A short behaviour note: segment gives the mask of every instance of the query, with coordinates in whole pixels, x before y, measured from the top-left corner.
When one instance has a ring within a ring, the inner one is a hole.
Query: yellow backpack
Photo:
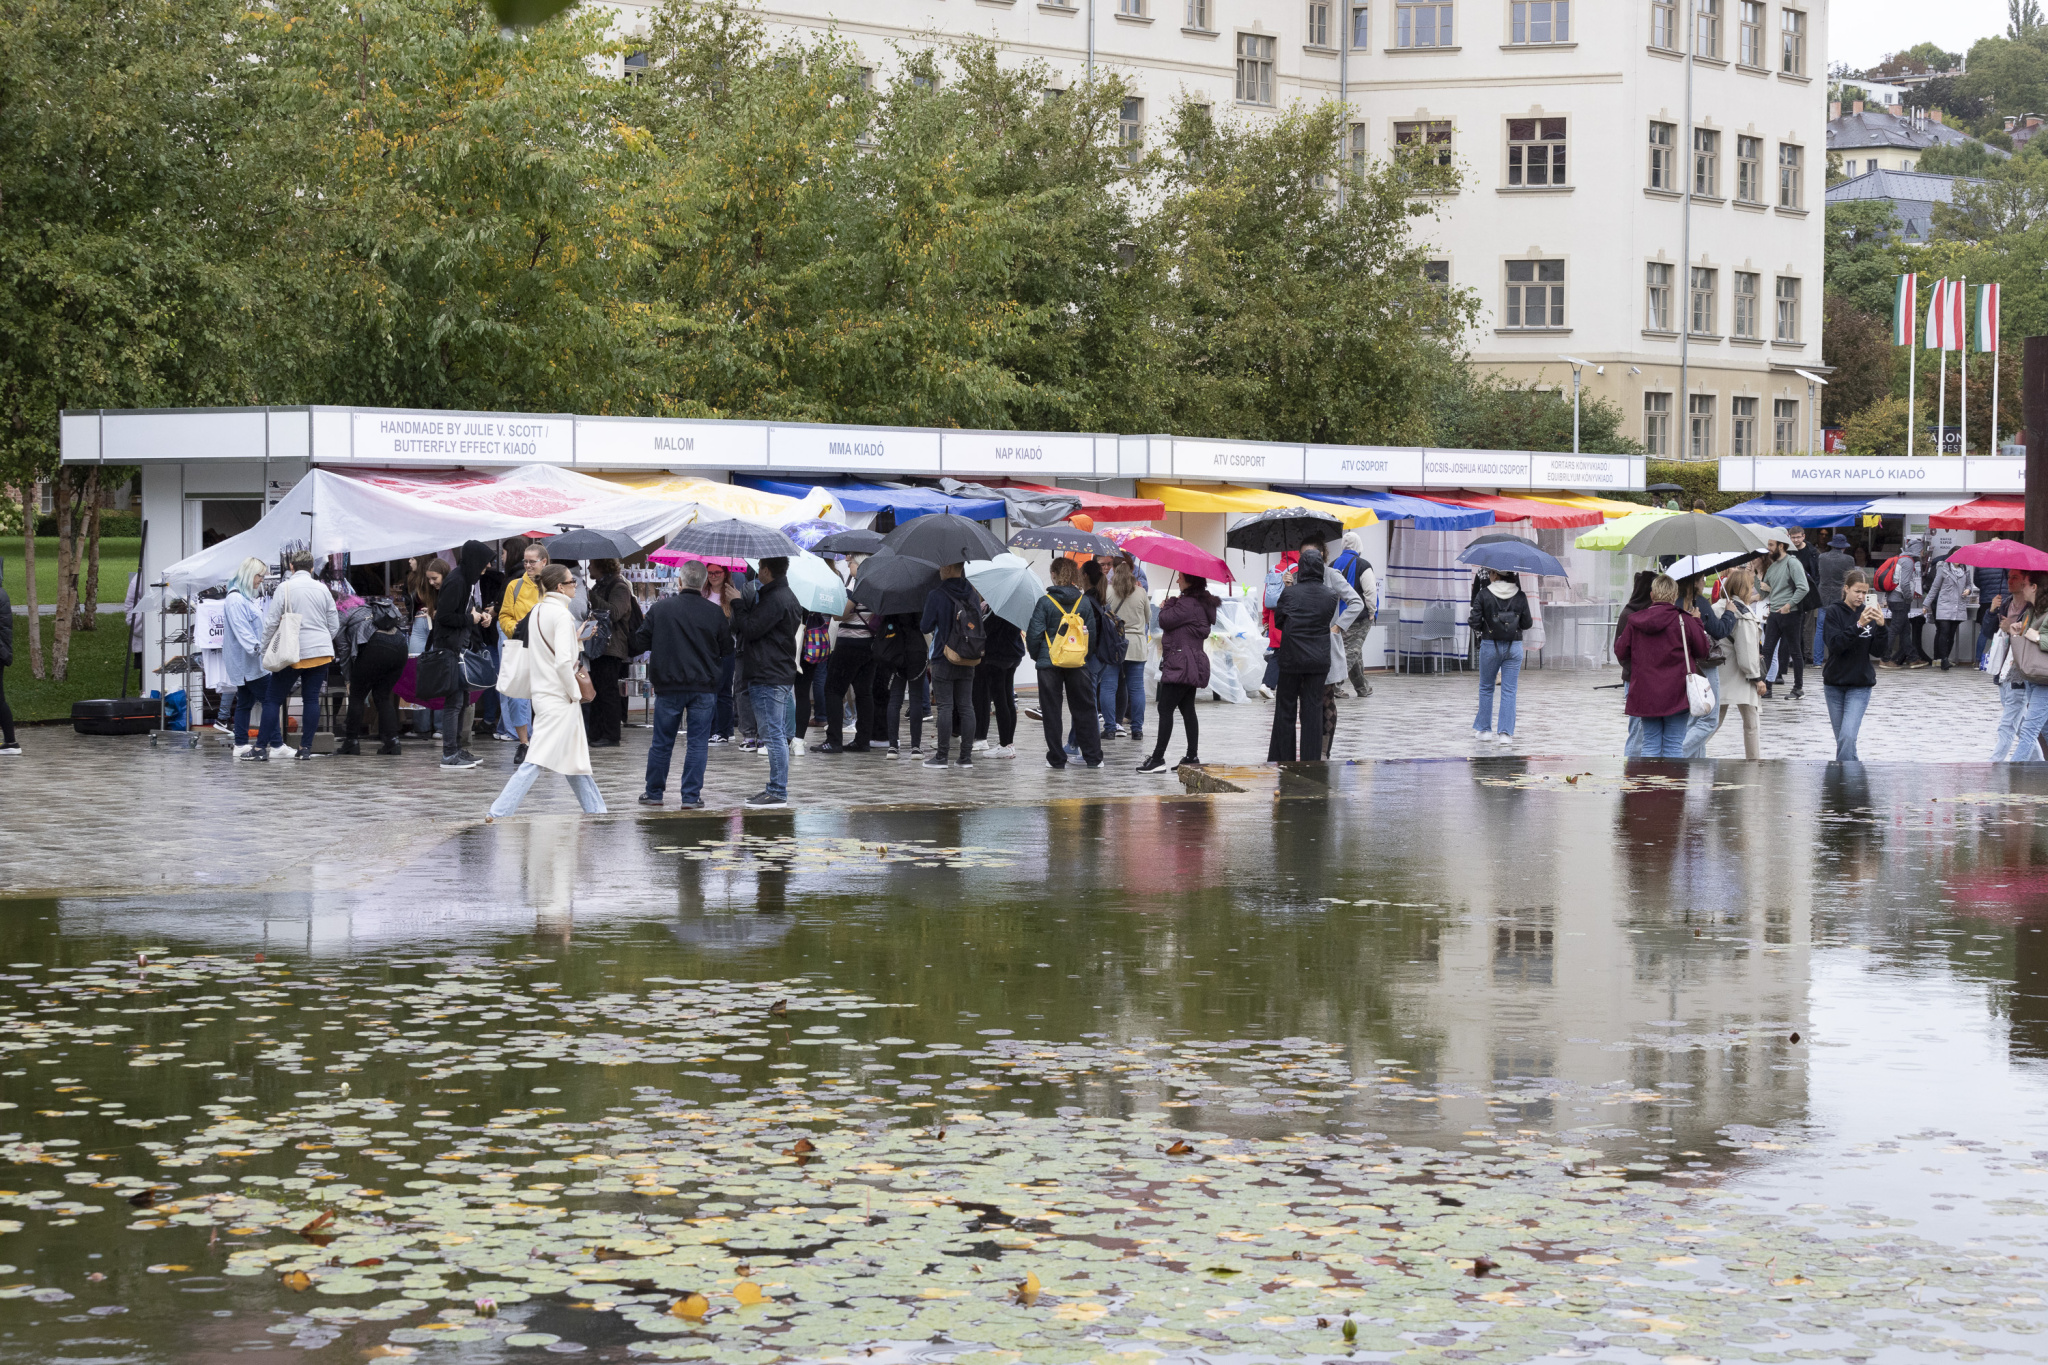
[[[1074,610],[1070,611],[1061,604],[1058,599],[1047,593],[1047,599],[1053,602],[1061,617],[1061,623],[1057,631],[1051,634],[1048,641],[1048,654],[1051,666],[1058,668],[1078,668],[1085,664],[1089,651],[1089,638],[1087,628],[1079,609],[1081,601],[1077,598]]]

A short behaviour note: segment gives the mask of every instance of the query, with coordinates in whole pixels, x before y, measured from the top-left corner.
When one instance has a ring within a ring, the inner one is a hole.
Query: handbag
[[[1714,693],[1710,683],[1706,677],[1693,671],[1689,654],[1689,636],[1685,629],[1685,616],[1681,613],[1679,619],[1679,631],[1686,664],[1686,686],[1689,714],[1694,717],[1703,717],[1711,714],[1716,710]]]
[[[530,614],[515,628],[513,636],[502,644],[496,687],[501,696],[517,699],[530,699],[532,694],[532,662],[526,638],[526,629]]]
[[[488,651],[475,645],[460,651],[461,672],[470,690],[485,690],[493,688],[496,684],[499,672],[499,663]]]
[[[264,648],[261,660],[262,667],[268,672],[275,673],[295,666],[301,661],[301,616],[290,608],[288,595],[285,607],[281,610],[277,628]]]
[[[586,704],[593,702],[596,696],[596,689],[587,668],[580,663],[576,669],[575,675],[580,701]]]
[[[2040,644],[2029,638],[2026,632],[2010,636],[2010,648],[2013,667],[2028,683],[2039,686],[2048,686],[2048,652]]]

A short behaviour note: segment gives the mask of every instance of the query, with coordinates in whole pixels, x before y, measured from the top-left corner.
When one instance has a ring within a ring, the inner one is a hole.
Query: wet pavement
[[[249,768],[218,755],[36,732],[9,786],[0,996],[0,1362],[196,1362],[256,1352],[287,1360],[956,1361],[982,1365],[1298,1360],[1923,1361],[2038,1358],[2048,1318],[2048,766],[1933,762],[1629,764],[1598,755],[1464,756],[1215,770],[1241,791],[1196,795],[1124,767],[1060,775],[1022,761],[938,774],[881,759],[796,759],[796,810],[649,814],[631,806],[634,748],[597,756],[617,814],[587,821],[545,783],[528,817],[482,826],[470,809],[501,775],[437,773],[424,755]],[[1441,682],[1397,679],[1346,709],[1358,743],[1420,743],[1445,723],[1397,720]],[[1952,752],[1968,747],[1970,679],[1909,674],[1895,691]],[[1249,747],[1264,709],[1212,707],[1218,739]],[[764,760],[717,753],[713,788],[744,795]],[[1553,717],[1585,702],[1585,678],[1530,687]]]

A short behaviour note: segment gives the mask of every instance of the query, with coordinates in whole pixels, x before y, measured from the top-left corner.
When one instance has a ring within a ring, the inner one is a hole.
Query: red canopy
[[[2025,528],[2024,499],[1986,497],[1967,502],[1930,515],[1929,524],[1931,529],[1958,529],[1982,532],[2023,532]]]
[[[1078,488],[1050,486],[1010,479],[991,479],[980,481],[990,487],[1010,486],[1033,491],[1051,492],[1080,499],[1082,505],[1080,511],[1098,522],[1149,522],[1163,519],[1167,512],[1162,502],[1156,499],[1115,496]]]
[[[1447,505],[1481,509],[1493,512],[1497,523],[1528,520],[1534,528],[1550,529],[1597,526],[1604,523],[1605,517],[1600,511],[1462,490],[1454,493],[1408,491],[1404,494]]]

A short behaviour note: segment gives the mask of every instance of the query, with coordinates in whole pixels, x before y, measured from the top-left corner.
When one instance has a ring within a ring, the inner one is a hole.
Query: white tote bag
[[[272,673],[296,666],[301,660],[301,618],[290,606],[290,598],[286,595],[277,626],[264,648],[261,660],[262,668]],[[283,586],[279,588],[281,595],[287,591]]]
[[[1686,662],[1686,687],[1690,715],[1697,718],[1713,714],[1716,708],[1714,692],[1708,678],[1692,670],[1689,653],[1689,633],[1685,630],[1686,616],[1682,611],[1679,616],[1678,625]]]
[[[532,663],[527,645],[520,640],[506,640],[502,645],[495,690],[502,696],[517,699],[530,699]]]

